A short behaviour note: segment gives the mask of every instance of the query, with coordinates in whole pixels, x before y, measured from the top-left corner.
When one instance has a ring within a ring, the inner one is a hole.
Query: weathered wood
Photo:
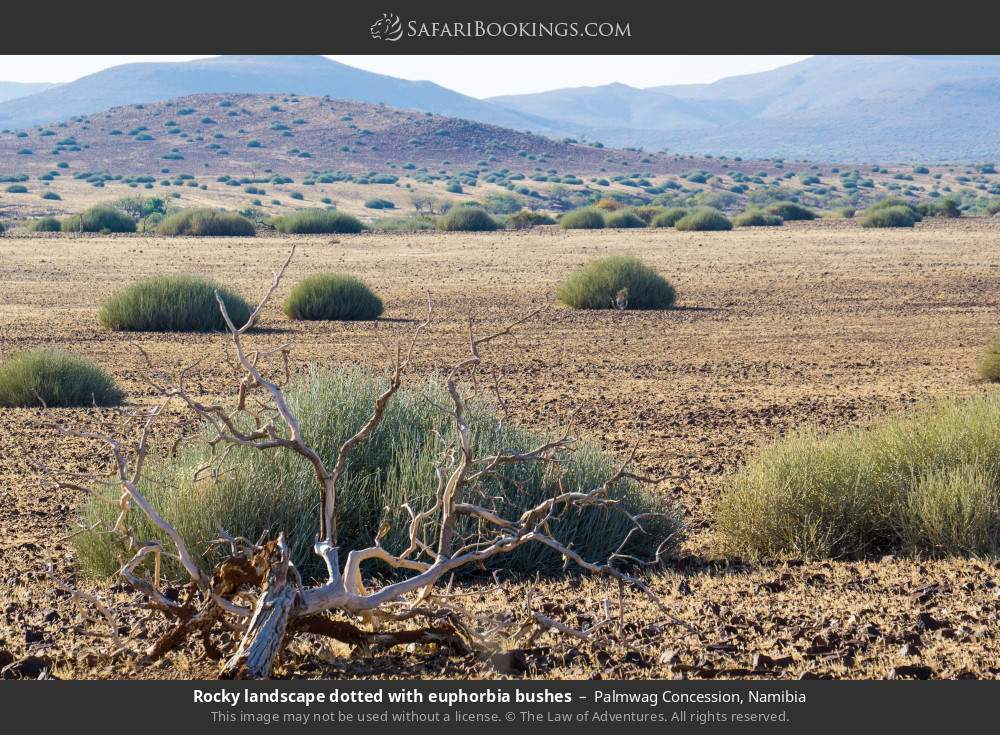
[[[236,653],[226,661],[220,674],[222,678],[233,678],[262,679],[270,677],[274,664],[283,646],[289,619],[296,602],[298,591],[294,585],[289,583],[290,557],[283,533],[276,543],[272,542],[265,578],[265,585]]]

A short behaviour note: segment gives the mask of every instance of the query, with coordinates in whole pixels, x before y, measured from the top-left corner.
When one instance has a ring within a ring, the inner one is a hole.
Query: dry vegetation
[[[751,563],[727,554],[709,520],[728,473],[741,467],[755,447],[808,422],[837,430],[936,396],[962,396],[997,390],[976,377],[975,354],[995,334],[1000,256],[994,246],[1000,227],[986,219],[926,221],[906,230],[867,230],[850,220],[791,222],[780,228],[727,232],[629,231],[379,234],[198,240],[120,235],[7,236],[0,241],[0,274],[8,288],[0,310],[1,357],[42,344],[88,356],[112,375],[133,409],[151,408],[158,396],[144,379],[145,360],[122,335],[105,331],[98,323],[99,305],[137,278],[180,272],[202,274],[245,294],[258,294],[294,240],[299,250],[283,285],[261,316],[260,347],[292,346],[290,370],[301,373],[308,363],[383,365],[385,343],[406,342],[425,313],[425,287],[432,290],[436,312],[408,369],[417,377],[437,377],[468,350],[467,318],[471,313],[486,335],[542,305],[540,317],[522,325],[497,377],[518,424],[549,427],[575,408],[582,431],[623,457],[638,433],[637,470],[665,478],[653,490],[682,507],[688,531],[678,558],[647,581],[667,612],[639,592],[600,578],[521,579],[499,587],[480,579],[465,583],[461,605],[471,613],[526,610],[522,601],[538,593],[544,616],[581,629],[611,619],[593,641],[546,632],[492,656],[459,655],[423,642],[371,658],[347,655],[351,647],[307,635],[290,646],[275,671],[280,676],[561,677],[996,677],[1000,647],[998,573],[992,559],[765,560]],[[150,667],[140,666],[138,653],[167,631],[160,617],[137,608],[137,595],[121,584],[110,587],[82,577],[69,539],[85,494],[76,488],[55,488],[30,464],[34,457],[62,475],[106,469],[95,440],[60,436],[53,423],[122,436],[137,431],[108,408],[36,409],[0,409],[0,485],[7,497],[0,508],[0,656],[16,663],[7,674],[27,676],[47,666],[60,677],[214,677],[218,665],[203,660],[200,644],[183,645]],[[603,255],[638,255],[678,287],[678,308],[662,311],[576,311],[551,301],[566,273]],[[294,282],[325,271],[361,275],[385,302],[380,323],[289,321],[279,308]],[[232,359],[220,334],[132,334],[159,369],[181,369],[207,354],[191,387],[207,400],[231,395]],[[159,457],[199,425],[179,407],[162,412],[151,451]],[[71,600],[67,587],[100,595],[127,651],[114,655],[107,620],[90,600]]]

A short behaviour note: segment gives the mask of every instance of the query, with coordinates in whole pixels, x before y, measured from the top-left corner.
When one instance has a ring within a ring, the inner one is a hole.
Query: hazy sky
[[[331,56],[331,58],[356,67],[401,78],[432,81],[459,92],[477,97],[542,91],[561,87],[588,86],[619,82],[640,88],[666,84],[711,82],[727,76],[763,71],[806,58],[802,56],[445,56],[348,56]],[[145,61],[182,61],[200,57],[190,56],[0,56],[0,81],[41,82],[66,82],[114,65]]]

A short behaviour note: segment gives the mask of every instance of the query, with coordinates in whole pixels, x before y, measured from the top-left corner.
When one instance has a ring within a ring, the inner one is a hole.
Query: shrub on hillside
[[[943,197],[943,198],[925,203],[918,206],[917,210],[921,215],[926,217],[957,218],[961,216],[960,202],[955,197]]]
[[[566,279],[559,288],[558,297],[564,303],[572,307],[582,309],[604,309],[623,308],[639,310],[650,309],[667,309],[675,304],[676,292],[673,286],[654,270],[637,258],[628,256],[607,256],[593,261]]]
[[[656,205],[642,205],[640,206],[632,207],[629,211],[643,220],[646,225],[648,225],[659,215],[666,211],[664,207]]]
[[[391,231],[418,231],[431,230],[436,228],[436,222],[432,217],[423,215],[410,215],[408,216],[386,217],[380,218],[371,223],[371,227],[376,230]]]
[[[510,216],[506,220],[505,224],[507,228],[516,230],[527,229],[542,225],[551,225],[555,224],[555,220],[546,214],[525,209]]]
[[[43,217],[29,221],[27,225],[28,231],[35,232],[59,232],[61,228],[59,220],[54,217]]]
[[[976,361],[978,373],[983,379],[994,382],[1000,382],[1000,336],[993,339],[983,350],[977,357]]]
[[[106,328],[123,331],[183,331],[196,332],[219,331],[227,328],[214,293],[218,289],[233,323],[238,327],[245,324],[251,313],[250,307],[239,295],[204,278],[187,275],[170,275],[149,278],[131,284],[113,295],[104,303],[99,314],[100,323]]]
[[[361,280],[349,275],[327,273],[310,276],[294,286],[284,305],[284,312],[289,318],[297,320],[375,320],[383,313],[383,302]]]
[[[230,535],[256,539],[278,527],[284,530],[296,570],[307,580],[326,577],[322,563],[311,550],[315,542],[316,480],[311,468],[291,453],[259,451],[238,446],[227,454],[221,471],[194,482],[195,469],[206,461],[209,452],[202,443],[148,464],[142,488],[146,498],[174,525],[208,571],[218,559],[217,545],[211,544],[223,527]],[[343,553],[375,544],[375,533],[389,520],[388,532],[380,542],[390,553],[399,553],[408,543],[408,517],[386,514],[386,508],[400,508],[407,504],[417,513],[433,505],[436,487],[435,468],[453,432],[448,415],[430,402],[448,403],[444,389],[435,385],[401,388],[388,404],[378,428],[351,452],[347,469],[338,488],[338,521]],[[314,369],[289,390],[288,403],[300,420],[303,437],[331,466],[339,447],[367,421],[384,382],[367,371]],[[511,518],[559,491],[545,463],[500,465],[468,500]],[[607,559],[631,527],[624,514],[606,506],[596,505],[561,514],[549,520],[553,535],[588,560]],[[624,552],[648,557],[662,538],[679,539],[680,523],[675,507],[629,479],[611,484],[607,496],[628,513],[664,513],[648,517],[648,534],[633,534]],[[500,431],[489,405],[470,399],[467,409],[471,445],[476,456],[530,449],[548,437],[506,423]],[[102,531],[78,534],[73,540],[84,568],[95,576],[113,575],[133,553],[124,539]],[[586,441],[566,460],[566,488],[595,488],[615,474],[619,461]],[[556,572],[562,568],[561,556],[541,544],[526,544],[489,565],[513,573]],[[120,510],[102,497],[93,497],[82,510],[85,525],[103,528]],[[148,540],[162,538],[142,513],[132,516],[134,536]],[[459,535],[475,534],[475,520],[468,519],[455,530]],[[437,540],[430,535],[424,541],[433,546]]]
[[[16,354],[0,366],[0,407],[37,407],[43,404],[50,407],[106,406],[119,404],[124,396],[109,375],[90,361],[53,349],[41,349]]]
[[[892,228],[913,227],[916,221],[911,210],[903,206],[892,206],[888,207],[872,208],[866,211],[860,225],[867,228]]]
[[[811,220],[815,219],[817,215],[812,211],[802,205],[792,202],[775,202],[767,207],[765,211],[769,214],[779,216],[785,221],[798,221]]]
[[[237,213],[207,208],[196,208],[178,211],[163,218],[157,228],[157,234],[171,236],[251,236],[255,235],[254,225],[250,220]]]
[[[758,451],[741,470],[733,476],[715,511],[715,525],[733,551],[754,558],[793,556],[797,558],[861,558],[896,552],[914,552],[931,555],[994,554],[1000,549],[1000,431],[1000,396],[988,394],[969,399],[944,401],[863,427],[825,434],[808,427]]]
[[[563,214],[559,221],[560,226],[564,229],[600,229],[606,226],[604,214],[598,209],[593,207],[585,207],[579,209],[573,210]]]
[[[897,207],[903,207],[909,211],[914,221],[918,222],[922,220],[922,215],[918,207],[906,200],[899,197],[887,197],[869,206],[865,213],[870,213],[885,209]]]
[[[364,202],[364,207],[370,209],[394,209],[395,205],[392,201],[382,198],[370,198]]]
[[[729,219],[717,210],[709,208],[702,208],[691,212],[676,222],[676,229],[684,231],[726,231],[732,229],[732,224]]]
[[[610,228],[641,228],[646,227],[646,221],[630,210],[620,210],[608,214],[606,218],[606,226]]]
[[[662,228],[672,228],[676,226],[677,222],[689,214],[689,210],[682,208],[670,208],[656,215],[651,222],[651,227]]]
[[[781,216],[756,209],[750,209],[736,216],[733,220],[733,225],[741,227],[766,227],[783,226],[784,220]]]
[[[95,205],[81,213],[65,218],[60,225],[63,232],[99,232],[122,233],[136,232],[136,224],[133,219],[111,206],[107,205]]]
[[[483,208],[468,206],[460,206],[453,208],[438,220],[439,229],[450,231],[492,231],[498,229],[498,223]]]
[[[355,234],[361,232],[365,226],[354,216],[334,210],[306,209],[274,218],[270,221],[279,232],[289,234]]]

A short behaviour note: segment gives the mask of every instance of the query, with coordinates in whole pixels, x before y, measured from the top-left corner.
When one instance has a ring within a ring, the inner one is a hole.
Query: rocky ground
[[[640,469],[676,477],[656,487],[681,505],[689,530],[679,559],[651,582],[677,623],[639,595],[584,578],[544,582],[541,591],[560,601],[547,612],[572,624],[596,618],[607,601],[616,623],[591,644],[544,635],[533,646],[495,658],[455,657],[423,647],[363,658],[314,640],[294,645],[277,673],[284,676],[489,677],[505,675],[563,678],[700,677],[995,678],[1000,650],[1000,570],[993,559],[939,561],[887,558],[862,562],[783,560],[754,565],[728,556],[709,525],[712,501],[752,447],[807,421],[838,428],[933,397],[991,390],[976,380],[972,361],[979,346],[996,331],[1000,292],[1000,224],[985,219],[922,223],[910,231],[870,231],[846,220],[791,224],[780,229],[718,233],[629,231],[329,236],[302,238],[282,292],[306,273],[334,269],[359,274],[381,294],[388,309],[379,324],[290,323],[272,306],[257,338],[262,346],[291,342],[295,370],[310,362],[382,364],[384,344],[409,335],[431,289],[437,316],[416,360],[413,379],[435,374],[462,354],[469,314],[485,332],[542,304],[543,313],[488,356],[503,365],[502,383],[519,421],[541,427],[582,403],[581,424],[613,451],[623,451],[638,433]],[[0,664],[6,675],[115,678],[212,676],[216,668],[193,646],[145,668],[137,654],[163,627],[127,590],[81,578],[69,544],[82,494],[52,489],[31,467],[38,457],[59,473],[104,467],[92,443],[58,437],[53,422],[128,433],[111,410],[0,409]],[[97,307],[113,290],[140,276],[175,271],[203,273],[240,288],[250,299],[262,292],[293,239],[168,239],[136,236],[0,238],[0,357],[44,343],[89,356],[113,373],[135,406],[151,402],[138,353],[124,336],[104,331],[96,321]],[[553,302],[554,287],[569,269],[604,253],[638,253],[679,287],[679,309],[667,312],[573,312]],[[163,370],[175,370],[207,355],[197,382],[206,395],[228,395],[232,385],[218,335],[139,334],[134,336]],[[55,586],[44,572],[50,558],[60,579],[107,600],[128,650],[109,658],[108,623]],[[473,585],[463,603],[474,610],[517,606],[523,584],[513,581],[503,589]],[[195,424],[178,409],[164,424],[156,446],[162,451]]]

